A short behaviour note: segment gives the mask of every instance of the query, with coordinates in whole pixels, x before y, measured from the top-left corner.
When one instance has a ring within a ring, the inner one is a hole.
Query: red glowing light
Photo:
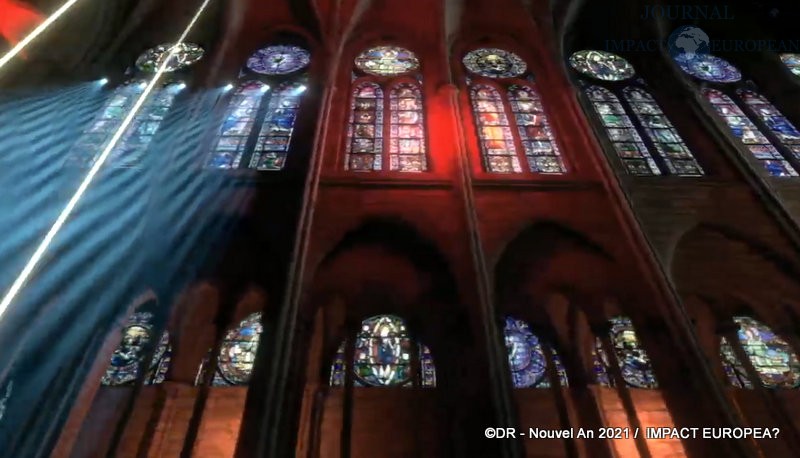
[[[46,19],[41,13],[31,6],[21,1],[15,0],[0,0],[0,35],[13,47],[41,23]]]

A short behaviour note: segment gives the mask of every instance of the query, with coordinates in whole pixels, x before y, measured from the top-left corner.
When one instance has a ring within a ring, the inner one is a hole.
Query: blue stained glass
[[[263,48],[255,52],[248,60],[246,66],[251,70],[257,73],[272,75],[280,75],[292,73],[308,66],[310,59],[310,55],[308,51],[298,46],[284,45],[276,45]]]
[[[684,72],[699,79],[712,82],[725,83],[735,82],[741,80],[742,76],[739,70],[729,62],[721,58],[707,54],[687,54],[675,55],[675,61]]]
[[[413,387],[415,383],[411,376],[411,365],[410,350],[412,345],[403,320],[389,315],[381,315],[363,320],[360,333],[356,336],[354,359],[354,386],[398,386]],[[419,350],[419,384],[423,387],[436,387],[435,365],[429,348],[422,344],[418,344]],[[345,343],[343,342],[338,349],[331,368],[330,386],[344,386],[345,356]]]
[[[540,341],[532,332],[526,322],[506,316],[504,331],[506,348],[508,353],[509,366],[511,370],[513,383],[516,388],[546,388],[550,386],[546,368],[546,358]],[[568,386],[566,373],[555,351],[553,349],[553,358],[562,386]]]
[[[250,134],[253,128],[260,105],[268,89],[266,85],[258,81],[249,81],[241,84],[234,94],[228,106],[216,145],[212,150],[207,166],[212,168],[227,169],[237,169],[245,152]]]
[[[263,327],[261,323],[261,313],[254,313],[243,319],[237,327],[228,331],[220,348],[216,373],[212,384],[218,386],[233,385],[246,385],[249,381],[252,372],[253,366]]]
[[[610,320],[611,327],[609,334],[623,378],[628,385],[638,388],[657,388],[658,386],[649,358],[639,342],[630,319],[626,317],[615,317]],[[613,380],[609,375],[609,365],[608,358],[603,348],[601,340],[597,338],[593,354],[595,370],[598,383],[608,386],[613,386]]]
[[[256,141],[256,145],[252,155],[249,168],[264,171],[269,170],[274,171],[281,170],[284,166],[287,158],[295,121],[300,104],[300,100],[306,89],[303,80],[281,85],[270,98],[265,117]]]
[[[163,120],[169,111],[178,92],[184,87],[179,83],[171,83],[153,91],[140,110],[135,116],[109,155],[107,163],[117,167],[135,167],[139,165],[150,143],[159,129]],[[102,152],[121,125],[129,112],[146,87],[146,83],[139,81],[132,81],[116,89],[110,99],[90,126],[85,131],[68,156],[68,163],[82,167],[90,167]]]
[[[702,93],[735,135],[772,176],[797,176],[797,172],[775,147],[767,139],[729,96],[718,90],[706,88]],[[757,99],[750,99],[749,104],[761,105]],[[786,146],[791,148],[792,144]]]
[[[111,386],[128,385],[134,383],[139,375],[141,361],[149,351],[153,351],[153,356],[145,380],[145,384],[155,384],[162,383],[168,370],[171,356],[171,349],[168,332],[164,332],[153,350],[151,346],[153,334],[153,314],[146,312],[136,312],[131,316],[122,332],[122,339],[112,355],[110,363],[101,380],[101,384]]]
[[[746,90],[740,90],[736,92],[741,98],[768,127],[786,149],[791,152],[796,159],[800,159],[800,133],[788,119],[764,97],[754,91]]]
[[[745,352],[761,378],[761,383],[768,388],[800,388],[800,363],[789,344],[773,332],[769,327],[750,317],[734,317],[733,319],[739,326],[738,337]],[[753,383],[747,376],[745,368],[726,339],[721,338],[720,352],[723,366],[731,384],[735,387],[753,389]]]

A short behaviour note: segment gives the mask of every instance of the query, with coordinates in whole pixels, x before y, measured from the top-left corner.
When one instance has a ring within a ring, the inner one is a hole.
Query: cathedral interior
[[[0,0],[0,325],[0,456],[12,458],[167,457],[231,458],[596,457],[800,457],[800,244],[800,5],[793,1],[524,0]]]

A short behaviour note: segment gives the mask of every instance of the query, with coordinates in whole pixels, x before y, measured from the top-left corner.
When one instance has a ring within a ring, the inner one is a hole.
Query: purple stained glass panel
[[[310,53],[306,50],[298,46],[286,45],[276,45],[263,48],[258,50],[248,58],[246,65],[250,70],[257,73],[269,75],[280,75],[292,73],[307,67],[310,61]]]
[[[685,53],[675,56],[675,61],[682,70],[688,74],[699,79],[711,82],[724,83],[736,82],[741,80],[742,76],[739,70],[726,60],[713,55],[696,53],[692,54]]]
[[[533,333],[526,322],[510,317],[506,317],[504,330],[505,342],[513,383],[516,388],[546,388],[550,386],[546,368],[546,360],[541,341]],[[568,386],[566,373],[555,351],[553,351],[554,363],[560,379],[561,386]]]
[[[356,86],[352,92],[350,123],[348,130],[347,151],[345,169],[356,171],[378,171],[382,169],[383,136],[383,111],[384,107],[383,92],[379,85],[369,82],[364,82]]]

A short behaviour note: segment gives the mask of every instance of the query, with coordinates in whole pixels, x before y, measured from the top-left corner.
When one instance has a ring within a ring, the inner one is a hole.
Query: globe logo
[[[710,52],[709,37],[702,29],[694,26],[681,26],[672,32],[668,39],[669,52],[673,58],[686,62],[695,60]]]

